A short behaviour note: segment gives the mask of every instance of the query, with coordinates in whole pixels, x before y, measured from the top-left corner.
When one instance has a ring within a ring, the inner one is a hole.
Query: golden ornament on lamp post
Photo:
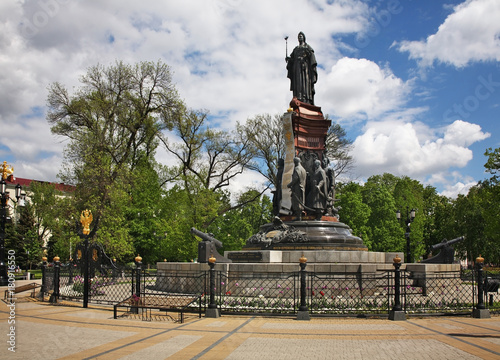
[[[12,166],[8,165],[6,161],[4,161],[2,165],[1,172],[2,176],[2,180],[6,180],[9,176],[13,174],[14,170],[14,169]]]
[[[86,209],[87,210],[82,211],[80,218],[80,222],[82,225],[83,229],[82,231],[84,235],[89,235],[90,233],[90,224],[92,223],[93,219],[93,218],[92,214],[90,210]]]

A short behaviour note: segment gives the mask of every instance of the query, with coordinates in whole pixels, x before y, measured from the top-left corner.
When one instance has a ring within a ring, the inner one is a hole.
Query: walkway
[[[454,359],[500,359],[500,316],[489,319],[473,319],[469,317],[432,317],[396,322],[380,319],[314,318],[310,321],[298,321],[292,318],[224,316],[218,319],[202,318],[189,314],[183,324],[172,321],[157,321],[149,322],[124,318],[115,320],[111,307],[91,307],[84,310],[79,303],[75,306],[55,306],[18,299],[15,304],[15,324],[9,324],[10,310],[6,303],[0,301],[0,359],[140,359],[149,360],[170,358],[175,359],[329,359]],[[14,326],[16,353],[8,351],[10,326]]]

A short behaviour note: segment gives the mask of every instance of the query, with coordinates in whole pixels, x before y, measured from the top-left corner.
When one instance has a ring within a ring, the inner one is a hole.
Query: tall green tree
[[[31,212],[29,216],[33,217],[34,230],[38,237],[37,242],[42,244],[48,240],[54,230],[55,230],[59,215],[64,215],[58,213],[61,209],[58,205],[58,200],[55,187],[53,184],[33,181],[30,185],[29,194],[30,192],[30,200],[26,210]]]
[[[255,194],[254,198],[237,198],[245,200],[243,202],[237,201],[233,203],[229,200],[226,190],[232,181],[248,169],[253,155],[249,150],[249,140],[236,131],[213,130],[209,125],[208,114],[202,111],[189,110],[175,119],[170,136],[162,136],[162,141],[167,151],[177,160],[177,164],[169,168],[170,177],[168,180],[180,185],[186,190],[187,199],[192,210],[192,223],[205,230],[218,217],[233,209],[243,206],[259,199],[265,188]]]
[[[212,201],[211,192],[200,193],[199,201],[193,205],[190,199],[192,195],[186,189],[179,185],[176,185],[165,191],[165,195],[161,198],[162,208],[161,219],[163,219],[163,225],[165,232],[159,234],[162,241],[160,252],[168,261],[188,261],[197,257],[197,248],[198,240],[190,233],[190,229],[194,227],[200,230],[206,230],[201,225],[207,217],[214,218],[218,205],[217,201]],[[207,199],[202,199],[201,195],[207,195]],[[201,222],[196,224],[195,219]]]
[[[491,245],[490,251],[496,254],[496,262],[500,264],[500,245],[497,240],[500,239],[500,220],[498,215],[500,212],[500,180],[499,176],[500,166],[500,148],[492,149],[491,148],[486,150],[485,154],[488,158],[487,161],[484,165],[487,173],[491,174],[491,177],[479,183],[479,186],[482,188],[484,196],[482,198],[483,215],[485,219],[485,235]]]
[[[271,184],[275,185],[278,183],[277,174],[278,160],[285,158],[285,137],[283,124],[280,113],[273,116],[269,114],[260,114],[248,119],[245,124],[237,123],[237,130],[241,135],[249,141],[250,150],[253,155],[252,161],[249,163],[249,167],[263,175]]]
[[[272,201],[265,195],[261,195],[258,201],[253,201],[247,202],[246,199],[254,199],[259,193],[255,190],[250,190],[240,195],[239,203],[245,203],[243,207],[236,208],[229,211],[212,223],[208,230],[215,235],[215,237],[223,243],[223,248],[219,251],[240,250],[246,244],[246,240],[254,234],[258,233],[261,225],[268,223],[272,220]]]
[[[164,208],[168,205],[161,201],[163,194],[163,190],[153,160],[148,160],[145,155],[139,162],[132,173],[134,186],[132,187],[126,217],[129,233],[133,240],[135,252],[140,254],[144,263],[152,264],[164,259],[167,255],[165,252],[165,234],[167,230],[164,218]]]
[[[5,245],[6,249],[11,249],[15,251],[16,257],[16,264],[23,267],[31,268],[32,264],[41,261],[42,248],[44,244],[42,240],[37,233],[37,228],[35,218],[32,210],[31,203],[28,202],[25,207],[20,207],[16,206],[16,211],[19,216],[15,222],[8,223],[6,227],[6,238]]]
[[[469,191],[467,195],[458,195],[454,202],[454,208],[453,217],[456,224],[454,237],[459,236],[465,236],[465,240],[455,246],[456,250],[462,253],[462,257],[472,261],[480,254],[485,254],[487,249],[484,231],[485,227],[485,221],[481,201],[481,191],[479,187],[472,187]]]
[[[380,177],[370,177],[364,186],[363,191],[363,200],[371,209],[370,216],[367,223],[369,229],[368,236],[370,240],[371,246],[370,250],[377,251],[405,251],[404,232],[397,222],[396,215],[396,205],[390,184],[379,181]]]
[[[272,116],[268,114],[261,114],[247,120],[245,124],[238,123],[237,130],[241,137],[248,142],[249,151],[252,155],[252,160],[249,164],[249,167],[263,175],[275,188],[278,183],[277,174],[278,160],[285,157],[285,140],[284,129],[281,115],[279,114]],[[334,123],[327,131],[325,146],[327,155],[330,161],[330,165],[334,171],[336,176],[346,172],[352,166],[352,159],[350,152],[352,145],[352,141],[347,138],[345,130],[338,124]]]
[[[159,60],[157,63],[143,62],[133,65],[118,62],[108,67],[100,65],[90,67],[80,80],[81,86],[71,93],[60,83],[54,83],[49,86],[47,119],[53,133],[69,139],[64,155],[65,165],[59,176],[64,182],[76,185],[75,200],[77,209],[90,208],[100,223],[98,234],[99,239],[113,256],[131,255],[133,250],[131,236],[128,229],[125,208],[130,199],[130,193],[133,186],[133,171],[143,155],[150,159],[158,145],[161,132],[172,127],[173,121],[185,109],[173,85],[170,68]]]
[[[401,216],[400,225],[402,230],[406,233],[406,227],[407,213],[413,209],[415,210],[415,218],[410,225],[410,232],[404,236],[409,236],[410,251],[411,253],[412,261],[417,262],[426,253],[426,244],[423,238],[425,223],[429,213],[425,213],[423,193],[424,193],[424,188],[422,184],[416,180],[411,179],[405,175],[403,177],[397,178],[393,189],[393,194],[397,209],[400,210]],[[409,244],[405,244],[405,252],[407,250],[406,246]]]
[[[485,167],[487,173],[491,174],[491,177],[480,182],[475,186],[470,189],[467,195],[459,195],[453,202],[453,225],[450,232],[454,231],[454,237],[465,235],[465,240],[456,245],[456,249],[460,254],[462,258],[466,258],[470,261],[474,261],[477,256],[482,254],[488,263],[500,263],[500,246],[498,242],[498,238],[500,234],[500,222],[498,218],[498,214],[500,210],[500,187],[498,173],[500,166],[500,148],[494,149],[488,148],[485,153],[487,160]]]
[[[330,160],[330,162],[336,176],[344,174],[350,170],[353,164],[353,160],[350,154],[352,147],[352,140],[348,138],[345,129],[341,127],[341,125],[337,123],[333,123],[328,130],[325,143],[326,151],[326,155]]]
[[[458,236],[453,215],[453,203],[452,199],[446,197],[438,194],[435,187],[430,186],[424,187],[423,196],[424,203],[423,208],[419,215],[424,217],[423,239],[425,247],[424,259],[428,258],[431,254],[431,246],[440,243],[445,239],[449,240]],[[437,255],[436,251],[432,255]]]
[[[367,204],[363,202],[363,186],[354,182],[350,182],[346,184],[339,184],[338,189],[339,194],[338,197],[340,201],[337,203],[340,207],[340,220],[349,226],[352,230],[353,234],[362,238],[365,245],[370,249],[372,248],[372,241],[369,236],[370,230],[368,227],[368,221],[371,215],[371,209]]]
[[[73,212],[72,203],[70,199],[71,194],[63,193],[50,183],[33,181],[27,190],[29,198],[24,207],[16,206],[16,220],[12,225],[12,237],[9,241],[13,249],[16,249],[16,258],[20,264],[27,264],[29,267],[41,261],[41,255],[44,248],[49,250],[49,259],[59,254],[63,262],[70,258],[70,245],[69,238],[61,235],[74,225],[71,217]]]

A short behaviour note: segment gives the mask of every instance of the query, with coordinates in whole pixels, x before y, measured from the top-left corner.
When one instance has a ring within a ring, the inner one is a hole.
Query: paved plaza
[[[92,306],[83,310],[81,303],[65,303],[61,305],[51,305],[18,298],[15,304],[15,352],[10,352],[8,343],[13,311],[4,301],[0,301],[0,333],[4,338],[0,343],[0,359],[136,359],[150,360],[170,358],[175,359],[382,359],[500,359],[500,317],[493,316],[489,319],[474,319],[470,317],[426,317],[394,322],[384,319],[328,318],[313,318],[309,321],[298,321],[293,318],[247,316],[223,316],[219,318],[199,318],[193,314],[187,314],[184,324],[174,321],[144,321],[128,318],[113,319],[112,307]],[[5,288],[0,288],[2,297]]]

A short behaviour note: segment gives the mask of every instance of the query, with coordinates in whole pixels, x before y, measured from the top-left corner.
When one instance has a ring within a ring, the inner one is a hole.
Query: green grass
[[[37,269],[35,270],[30,270],[28,271],[32,274],[31,276],[33,280],[33,278],[36,279],[42,279],[42,271],[41,269]]]

